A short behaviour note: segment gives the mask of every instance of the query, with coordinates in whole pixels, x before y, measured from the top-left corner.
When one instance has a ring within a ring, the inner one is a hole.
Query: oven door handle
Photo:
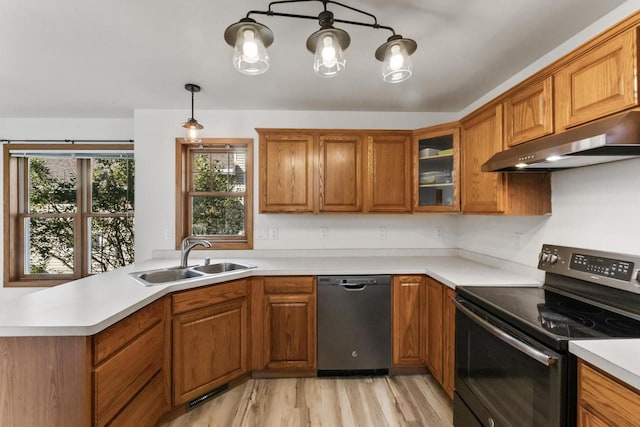
[[[481,326],[487,331],[507,344],[546,366],[551,366],[555,365],[558,359],[534,348],[514,337],[480,317],[468,308],[458,301],[454,300],[456,307],[475,322]]]

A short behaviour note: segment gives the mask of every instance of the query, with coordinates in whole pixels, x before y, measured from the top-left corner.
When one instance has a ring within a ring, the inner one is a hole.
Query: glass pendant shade
[[[388,46],[383,63],[382,72],[383,81],[390,83],[397,83],[405,81],[411,77],[413,68],[411,59],[404,45],[400,43],[393,43]]]
[[[269,59],[265,45],[259,33],[253,27],[243,26],[238,29],[236,38],[236,42],[234,47],[233,62],[235,68],[241,73],[249,75],[256,75],[264,73],[269,69]]]
[[[314,63],[313,67],[316,74],[322,77],[334,77],[343,72],[346,65],[346,60],[344,55],[344,51],[335,33],[330,30],[325,30],[319,37],[316,45]]]
[[[201,142],[201,139],[199,135],[199,131],[204,128],[201,124],[199,124],[193,117],[183,124],[183,126],[186,130],[186,135],[185,139],[187,142],[196,143]]]

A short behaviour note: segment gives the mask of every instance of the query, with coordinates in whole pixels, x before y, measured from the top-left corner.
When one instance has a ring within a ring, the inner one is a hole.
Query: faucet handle
[[[181,242],[180,247],[183,251],[184,250],[188,244],[191,237],[192,236],[188,236],[184,238],[183,238]]]

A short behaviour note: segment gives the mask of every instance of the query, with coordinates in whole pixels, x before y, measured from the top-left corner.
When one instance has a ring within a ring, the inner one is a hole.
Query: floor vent
[[[229,389],[229,384],[227,383],[197,398],[192,400],[188,404],[187,409],[190,410],[206,401],[215,397],[225,392]]]

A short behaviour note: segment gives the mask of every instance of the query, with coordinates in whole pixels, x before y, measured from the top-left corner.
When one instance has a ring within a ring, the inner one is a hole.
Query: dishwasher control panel
[[[389,285],[391,280],[389,275],[368,276],[364,275],[358,276],[350,276],[336,275],[334,276],[318,276],[318,285],[385,285]]]

